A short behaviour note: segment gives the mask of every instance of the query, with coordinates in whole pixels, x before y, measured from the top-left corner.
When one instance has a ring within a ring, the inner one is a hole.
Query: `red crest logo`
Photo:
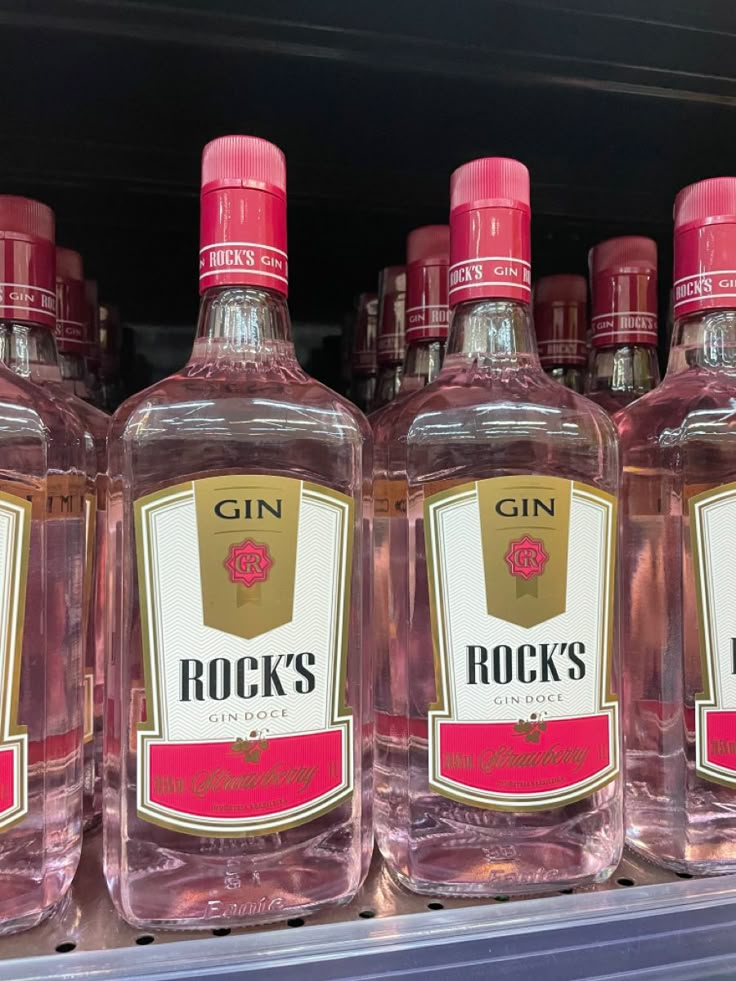
[[[508,564],[512,575],[518,577],[522,577],[527,581],[542,574],[549,557],[544,548],[543,542],[525,535],[523,538],[509,543],[509,549],[504,558]]]
[[[256,543],[251,539],[247,539],[240,544],[231,546],[224,566],[228,569],[231,582],[236,583],[241,583],[248,588],[256,583],[266,581],[270,570],[273,564],[273,560],[270,556],[266,545]]]

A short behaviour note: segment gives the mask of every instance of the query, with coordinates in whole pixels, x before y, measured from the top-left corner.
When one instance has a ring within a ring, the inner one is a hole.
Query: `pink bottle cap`
[[[96,280],[86,278],[84,282],[85,298],[85,340],[87,347],[85,353],[89,360],[95,367],[100,360],[99,339],[99,319],[98,284]]]
[[[487,299],[508,299],[528,304],[531,297],[530,204],[529,174],[527,168],[519,162],[508,158],[485,158],[469,162],[456,170],[451,177],[450,199],[451,252],[449,274],[449,306],[467,301]]]
[[[678,319],[704,310],[736,307],[736,177],[722,177],[704,180],[683,188],[676,197],[674,208],[674,318]]]
[[[446,224],[421,227],[410,232],[407,238],[406,340],[409,344],[425,340],[443,340],[447,337],[449,325],[448,288],[448,274],[450,239],[450,228]]]
[[[88,357],[92,352],[86,333],[86,302],[83,263],[82,256],[77,252],[66,248],[56,247],[56,289],[57,305],[56,338],[58,350],[63,354],[75,354]]]
[[[0,194],[0,319],[34,323],[54,329],[56,320],[55,261],[54,241],[55,223],[53,212],[44,204],[27,198]]]
[[[225,136],[205,145],[202,160],[200,234],[200,293],[212,287],[235,286],[255,286],[277,291],[285,295],[288,291],[288,268],[286,226],[286,168],[284,155],[276,146],[260,138],[247,136]]]
[[[379,275],[377,359],[378,364],[399,364],[403,361],[405,353],[405,312],[406,290],[406,270],[404,266],[390,266],[383,269]]]
[[[378,304],[377,293],[363,293],[359,297],[353,348],[352,367],[354,375],[371,376],[376,374],[377,367],[376,354],[376,340]]]
[[[653,240],[642,236],[627,236],[605,240],[590,250],[589,261],[591,281],[593,347],[601,347],[633,344],[640,345],[656,345],[658,336],[657,307],[657,246]]]
[[[586,342],[587,320],[587,284],[584,277],[571,274],[560,274],[540,278],[534,285],[534,321],[540,360],[543,366],[584,366],[587,359]]]

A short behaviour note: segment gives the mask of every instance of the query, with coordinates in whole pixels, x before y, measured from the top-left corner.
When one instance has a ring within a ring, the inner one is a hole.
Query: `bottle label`
[[[206,478],[171,486],[134,502],[145,671],[145,715],[137,730],[138,813],[142,819],[189,834],[233,837],[274,832],[309,822],[349,797],[353,789],[353,723],[344,699],[354,503],[351,499],[327,487],[287,477],[237,474]]]
[[[689,509],[700,637],[702,672],[702,691],[695,696],[695,713],[696,773],[704,779],[728,786],[736,786],[736,577],[733,564],[734,532],[736,525],[736,483],[715,487],[690,498]]]
[[[586,329],[586,303],[559,301],[537,302],[534,307],[534,322],[537,339],[537,345],[541,364],[545,367],[556,365],[584,366],[587,360]]]
[[[20,820],[28,811],[28,739],[26,727],[17,724],[27,577],[30,542],[31,504],[22,498],[0,491],[0,676],[3,682],[0,691],[0,830],[6,830]]]
[[[429,785],[435,792],[469,805],[499,810],[528,811],[558,807],[586,797],[612,780],[619,773],[619,709],[611,690],[611,668],[616,517],[616,499],[595,487],[561,478],[518,475],[467,483],[428,497],[424,507],[429,583],[436,657],[437,701],[429,710]]]
[[[407,269],[406,320],[406,342],[413,343],[435,339],[444,340],[448,336],[450,317],[448,302],[448,266],[446,262],[431,265],[426,262],[413,262]]]

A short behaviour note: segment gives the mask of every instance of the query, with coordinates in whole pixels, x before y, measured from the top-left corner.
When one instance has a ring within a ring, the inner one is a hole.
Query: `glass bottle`
[[[584,389],[587,358],[587,284],[584,277],[570,274],[560,274],[542,277],[536,281],[534,288],[534,324],[540,363],[548,375],[572,390],[582,394]]]
[[[354,406],[305,374],[296,361],[287,306],[286,175],[282,151],[262,139],[234,136],[215,140],[204,149],[202,172],[200,278],[201,305],[193,354],[182,370],[123,403],[113,417],[109,449],[110,648],[108,661],[105,755],[105,872],[114,903],[124,919],[142,927],[211,928],[293,918],[351,898],[363,879],[371,854],[371,662],[362,632],[369,629],[372,467],[369,424]]]
[[[389,453],[391,446],[393,423],[405,398],[433,381],[439,373],[447,337],[449,320],[448,296],[449,226],[424,226],[411,232],[407,239],[407,343],[406,366],[398,397],[370,415],[374,438],[374,616],[378,628],[374,635],[374,655],[376,667],[376,738],[379,755],[390,749],[394,723],[391,708],[389,636],[395,627],[397,613],[389,593],[388,577],[392,546],[397,544],[397,536],[390,537],[390,525],[395,521],[404,522],[406,505],[403,484],[389,478]],[[379,832],[386,826],[381,820],[376,827]],[[406,539],[401,537],[399,547],[406,547]]]
[[[358,302],[352,358],[352,389],[351,394],[353,402],[364,412],[370,408],[375,396],[377,366],[376,355],[376,339],[378,300],[376,293],[361,293]]]
[[[396,397],[400,388],[406,349],[405,326],[406,286],[406,266],[391,266],[383,269],[379,276],[378,305],[378,327],[377,350],[378,373],[372,410],[376,410],[389,403]]]
[[[589,258],[593,312],[592,355],[586,388],[587,396],[613,414],[658,385],[660,377],[657,353],[658,328],[657,313],[657,247],[653,239],[637,236],[626,236],[603,241],[591,250]]]
[[[0,934],[26,929],[45,919],[67,892],[79,862],[82,827],[82,598],[84,567],[85,445],[82,430],[61,402],[31,380],[30,362],[40,364],[43,352],[54,351],[55,301],[54,274],[54,215],[45,205],[20,197],[0,196],[0,260],[3,270],[3,288],[0,297],[0,333],[4,363],[15,348],[16,362],[23,361],[25,378],[15,374],[4,364],[0,368],[0,441],[4,449],[0,485],[0,574],[3,582],[0,615],[2,619],[3,707],[0,715]]]
[[[56,329],[59,375],[51,379],[48,374],[54,366],[46,361],[41,382],[66,402],[84,428],[91,451],[87,469],[89,484],[85,507],[87,556],[83,602],[85,633],[84,710],[84,825],[86,830],[97,824],[101,817],[102,724],[105,647],[104,613],[107,603],[105,563],[107,522],[105,485],[107,469],[106,444],[109,420],[107,415],[85,400],[87,393],[84,358],[90,342],[86,334],[85,286],[82,256],[71,249],[56,248],[57,325]],[[30,363],[31,379],[41,365]]]
[[[650,859],[686,875],[736,871],[736,656],[734,606],[736,582],[732,558],[736,543],[736,275],[727,271],[736,267],[736,178],[716,178],[685,187],[675,201],[674,268],[674,333],[664,382],[617,415],[623,458],[621,596],[627,786],[627,835],[630,845]]]
[[[546,376],[538,360],[530,313],[529,175],[518,161],[493,158],[474,161],[456,170],[451,182],[449,299],[453,312],[446,357],[437,380],[401,402],[391,432],[386,476],[407,517],[389,522],[389,590],[395,612],[388,657],[379,664],[376,691],[390,691],[390,703],[375,755],[377,839],[392,873],[411,890],[431,894],[492,896],[572,887],[606,880],[619,862],[623,839],[616,654],[611,634],[618,457],[615,428],[601,409]]]

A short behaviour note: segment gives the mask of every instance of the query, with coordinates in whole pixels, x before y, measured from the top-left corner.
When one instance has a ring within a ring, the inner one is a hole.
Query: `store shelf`
[[[144,979],[267,978],[331,981],[348,978],[426,976],[435,971],[444,978],[462,974],[464,981],[486,977],[491,966],[502,978],[529,978],[538,965],[546,980],[637,976],[657,977],[661,969],[669,979],[711,977],[710,971],[736,967],[736,875],[708,880],[684,880],[629,855],[607,885],[562,895],[483,901],[414,896],[395,885],[377,858],[360,896],[343,908],[328,910],[309,919],[217,935],[212,933],[141,932],[122,922],[113,911],[100,872],[101,835],[95,834],[86,843],[81,869],[67,900],[55,917],[34,930],[0,940],[0,981],[35,981],[53,976],[68,979]]]

